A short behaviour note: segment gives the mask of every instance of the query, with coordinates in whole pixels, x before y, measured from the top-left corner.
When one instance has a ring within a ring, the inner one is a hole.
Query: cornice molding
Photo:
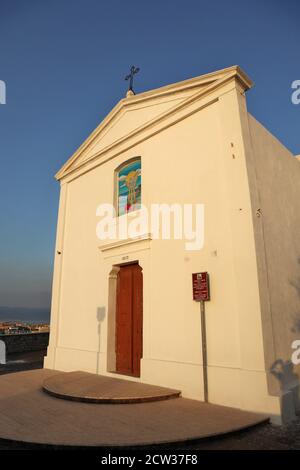
[[[121,239],[113,242],[100,244],[98,248],[99,248],[101,252],[105,252],[110,251],[117,248],[122,247],[136,243],[151,241],[152,239],[152,234],[150,233],[145,233],[145,234],[131,238],[125,239]]]

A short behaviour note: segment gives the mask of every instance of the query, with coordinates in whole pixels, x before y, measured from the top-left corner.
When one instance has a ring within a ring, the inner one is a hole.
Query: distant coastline
[[[50,308],[39,308],[17,307],[12,307],[0,306],[0,322],[19,322],[31,324],[32,323],[45,323],[50,324]]]

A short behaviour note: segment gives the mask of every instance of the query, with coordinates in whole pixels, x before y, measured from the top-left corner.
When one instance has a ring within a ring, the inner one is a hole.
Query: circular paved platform
[[[14,441],[59,446],[71,446],[124,447],[182,442],[220,435],[246,428],[267,421],[266,417],[257,414],[220,406],[202,403],[197,401],[180,398],[170,400],[131,404],[104,404],[82,403],[58,399],[43,392],[42,387],[44,380],[59,374],[53,371],[43,369],[4,375],[0,377],[0,438]]]
[[[105,376],[79,371],[72,372],[62,372],[48,378],[43,383],[43,390],[53,396],[68,400],[102,404],[138,403],[165,400],[179,397],[181,392],[177,390],[145,384],[137,382]]]

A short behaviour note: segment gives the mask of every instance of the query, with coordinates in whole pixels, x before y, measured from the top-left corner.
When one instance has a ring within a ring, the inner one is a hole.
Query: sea
[[[39,308],[17,307],[12,307],[0,306],[0,322],[6,321],[27,323],[30,324],[37,323],[50,324],[50,308]]]

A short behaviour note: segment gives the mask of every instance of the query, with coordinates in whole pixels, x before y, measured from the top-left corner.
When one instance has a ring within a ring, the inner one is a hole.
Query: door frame
[[[116,332],[117,310],[117,290],[118,274],[121,267],[129,265],[138,265],[140,268],[143,276],[143,267],[138,259],[124,263],[120,263],[112,266],[112,268],[109,274],[108,283],[108,305],[107,328],[107,372],[117,374],[121,376],[140,378],[141,372],[138,376],[131,374],[125,374],[117,372],[116,367]],[[142,347],[140,362],[141,362],[143,353],[144,337],[143,333],[144,331],[144,302],[142,301],[142,315],[141,349]],[[144,298],[144,278],[142,281],[142,299]]]

